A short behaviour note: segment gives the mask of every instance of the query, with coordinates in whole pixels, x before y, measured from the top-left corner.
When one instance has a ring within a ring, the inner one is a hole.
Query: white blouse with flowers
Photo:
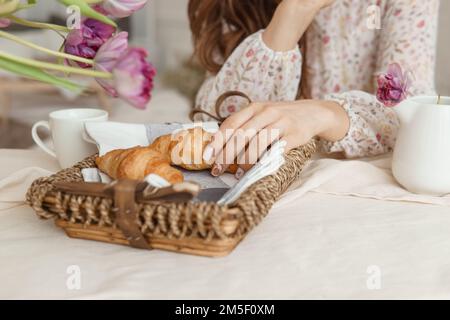
[[[308,97],[337,101],[344,107],[350,117],[350,128],[345,138],[336,142],[321,141],[322,150],[326,152],[342,152],[349,158],[368,156],[388,152],[393,148],[398,127],[398,121],[394,111],[381,104],[375,97],[377,75],[385,73],[389,64],[398,63],[404,70],[413,72],[414,80],[410,90],[412,94],[435,94],[434,73],[439,0],[336,0],[333,5],[320,11],[306,33],[306,59],[303,58],[299,48],[285,52],[275,52],[265,45],[262,39],[262,30],[250,36],[238,46],[216,75],[210,75],[201,88],[196,98],[196,106],[214,114],[214,104],[217,97],[225,91],[238,90],[248,94],[253,101],[292,101],[297,99],[301,77],[302,64],[305,60],[308,76]],[[247,105],[243,99],[237,97],[228,99],[222,107],[221,115],[227,115],[237,111]],[[368,14],[368,6],[378,4],[381,16],[381,29],[369,28],[367,23],[374,20]],[[206,120],[208,116],[196,115],[196,120]]]

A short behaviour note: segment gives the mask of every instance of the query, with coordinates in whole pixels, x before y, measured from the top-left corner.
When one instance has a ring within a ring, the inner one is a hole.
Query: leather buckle
[[[136,189],[140,183],[138,181],[125,179],[123,180],[119,180],[112,184],[114,205],[117,210],[116,219],[116,223],[132,247],[144,249],[151,249],[151,247],[140,230],[138,223],[138,214],[136,200]]]

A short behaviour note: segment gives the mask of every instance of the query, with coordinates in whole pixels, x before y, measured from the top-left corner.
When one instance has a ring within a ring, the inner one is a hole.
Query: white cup
[[[65,109],[51,112],[49,116],[49,121],[40,121],[34,124],[32,128],[32,137],[36,144],[44,151],[57,159],[62,168],[68,168],[87,157],[97,152],[97,147],[86,139],[84,123],[94,121],[99,122],[108,120],[108,113],[100,109],[83,109]],[[51,133],[54,149],[49,148],[41,139],[38,135],[37,130],[41,126],[47,128]]]

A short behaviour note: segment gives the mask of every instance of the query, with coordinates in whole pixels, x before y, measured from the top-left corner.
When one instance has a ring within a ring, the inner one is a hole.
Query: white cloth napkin
[[[343,196],[350,196],[377,199],[387,201],[415,202],[420,203],[446,206],[450,206],[450,195],[442,196],[434,196],[411,193],[402,187],[393,177],[391,169],[392,155],[388,154],[376,158],[357,160],[340,160],[325,158],[312,161],[309,165],[303,172],[300,179],[290,190],[276,205],[282,205],[294,201],[310,191],[315,192]]]
[[[97,144],[100,156],[112,150],[129,148],[137,146],[146,146],[152,143],[154,139],[162,135],[172,133],[178,130],[186,130],[195,127],[201,127],[205,130],[213,133],[218,130],[218,124],[215,122],[193,123],[182,124],[178,123],[166,124],[150,124],[146,125],[142,124],[131,124],[115,122],[86,122],[85,128],[88,135],[92,142]]]

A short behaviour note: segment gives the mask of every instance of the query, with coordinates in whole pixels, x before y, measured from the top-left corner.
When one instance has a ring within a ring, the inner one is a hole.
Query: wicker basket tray
[[[261,179],[244,192],[239,199],[229,206],[220,206],[214,203],[188,201],[176,202],[165,200],[145,200],[135,197],[135,189],[127,196],[132,199],[132,206],[126,210],[113,193],[98,194],[86,192],[79,192],[62,187],[61,183],[79,182],[80,185],[90,186],[82,181],[81,169],[95,167],[94,156],[88,158],[71,168],[63,170],[49,177],[40,178],[33,182],[27,193],[27,202],[36,212],[39,217],[45,219],[55,219],[56,225],[64,229],[69,237],[93,240],[150,249],[159,249],[205,256],[224,256],[230,253],[239,243],[267,214],[274,203],[298,177],[306,162],[310,159],[316,148],[316,143],[312,140],[309,144],[293,150],[286,156],[286,161],[276,174]]]
[[[169,197],[155,197],[166,192],[160,189],[150,190],[145,197],[142,183],[128,180],[119,181],[109,185],[83,183],[81,169],[95,167],[95,156],[90,157],[71,168],[63,170],[49,177],[45,177],[35,180],[27,192],[27,202],[36,212],[40,218],[55,219],[56,225],[64,229],[69,237],[101,241],[147,249],[159,249],[205,256],[224,256],[230,253],[239,243],[268,213],[273,204],[299,176],[305,164],[316,150],[316,144],[313,140],[306,145],[293,150],[287,155],[285,163],[275,174],[262,179],[251,186],[231,205],[223,206],[214,203],[191,201],[193,194],[192,190],[168,190]],[[211,114],[200,109],[193,109],[191,115],[202,113],[221,122],[226,119],[220,115],[220,107],[230,96],[239,96],[251,103],[251,99],[244,93],[237,91],[228,91],[218,97],[215,107],[216,115]],[[170,198],[170,191],[175,191],[178,197]],[[179,195],[184,194],[184,198]]]

